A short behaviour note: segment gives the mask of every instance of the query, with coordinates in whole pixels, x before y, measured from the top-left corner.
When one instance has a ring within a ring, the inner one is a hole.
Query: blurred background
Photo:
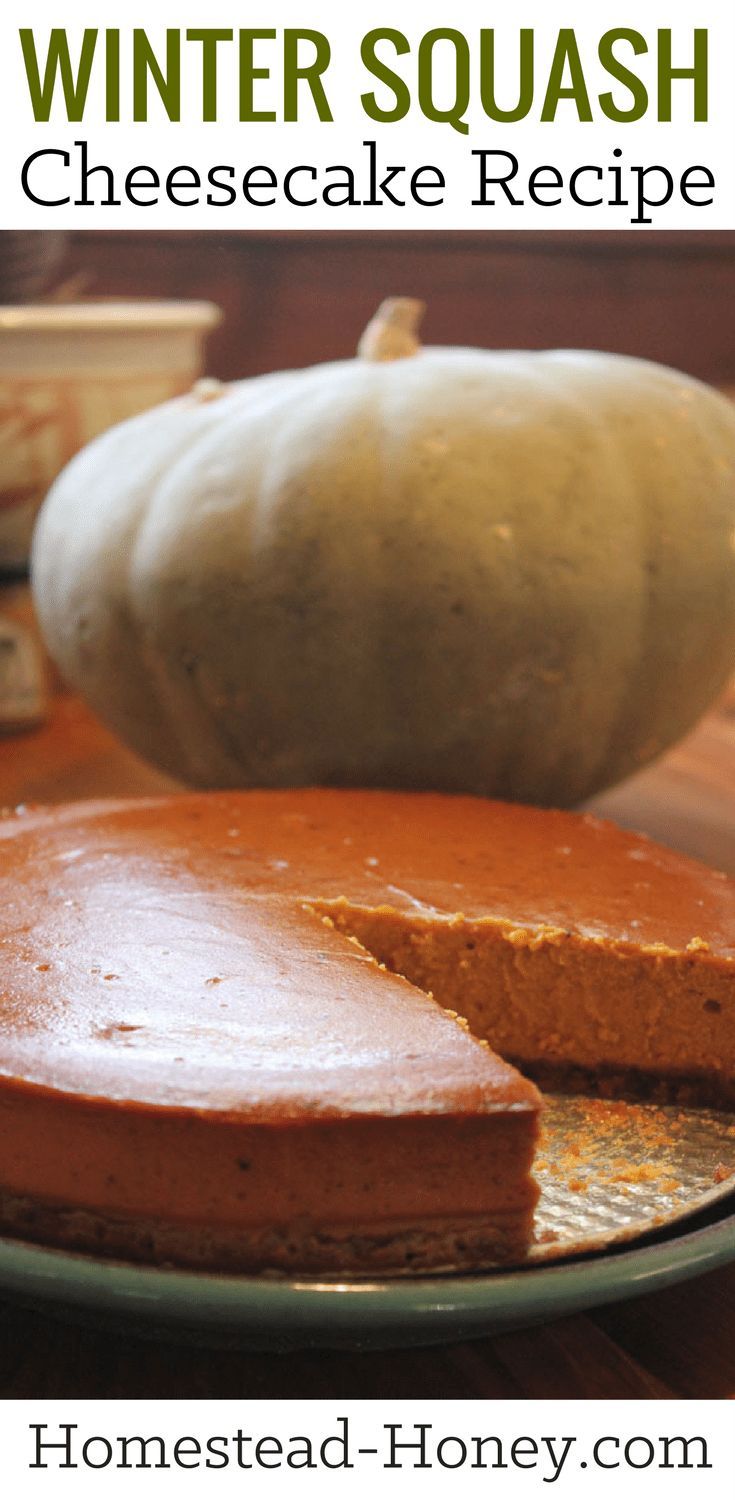
[[[469,233],[237,233],[120,233],[106,232],[0,234],[0,303],[46,297],[71,299],[120,297],[212,300],[225,315],[208,342],[207,368],[223,379],[349,355],[379,301],[388,294],[416,295],[428,303],[424,332],[427,341],[506,347],[595,347],[656,359],[735,391],[735,342],[732,313],[735,290],[735,234],[643,232]]]
[[[47,684],[58,685],[38,640],[27,578],[29,548],[36,513],[55,475],[85,442],[116,421],[188,389],[201,373],[228,379],[353,355],[362,330],[385,296],[417,296],[428,304],[422,334],[425,342],[505,348],[584,347],[620,352],[671,364],[735,395],[735,233],[598,232],[468,233],[115,232],[29,233],[0,231],[0,732],[39,724],[47,713]]]

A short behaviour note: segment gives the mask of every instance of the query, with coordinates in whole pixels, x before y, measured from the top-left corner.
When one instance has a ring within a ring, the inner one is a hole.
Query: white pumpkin
[[[220,386],[212,382],[107,432],[79,454],[56,481],[43,510],[32,555],[36,604],[49,648],[66,677],[129,745],[170,772],[199,786],[329,783],[463,790],[547,803],[573,803],[638,767],[684,733],[720,689],[735,662],[735,410],[725,398],[694,380],[651,363],[588,352],[529,353],[419,347],[414,331],[419,305],[401,300],[385,304],[362,340],[359,358]]]

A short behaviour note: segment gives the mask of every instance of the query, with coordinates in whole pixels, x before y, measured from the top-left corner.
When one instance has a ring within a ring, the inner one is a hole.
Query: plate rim
[[[263,1278],[126,1263],[0,1237],[0,1298],[11,1296],[27,1306],[79,1316],[95,1313],[119,1323],[182,1333],[226,1333],[238,1340],[250,1335],[283,1339],[286,1347],[323,1346],[371,1335],[373,1342],[396,1336],[397,1343],[447,1342],[557,1318],[588,1308],[657,1291],[735,1260],[735,1210],[713,1222],[642,1246],[586,1256],[569,1262],[466,1276],[432,1276],[349,1282]]]

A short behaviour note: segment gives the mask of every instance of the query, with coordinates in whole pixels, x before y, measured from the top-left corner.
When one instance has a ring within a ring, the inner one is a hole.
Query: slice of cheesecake
[[[354,934],[381,961],[465,1016],[472,1031],[537,1080],[608,1082],[612,1088],[735,1107],[735,883],[726,875],[595,817],[470,799],[415,796],[407,812],[399,799],[362,793],[351,805],[349,837],[353,860],[348,883],[319,869],[320,909],[341,929]],[[321,825],[320,797],[315,794],[313,824]]]
[[[530,1172],[540,1100],[535,1088],[487,1046],[543,1075],[547,1068],[639,1077],[731,1099],[735,1081],[735,897],[729,880],[595,819],[442,796],[323,791],[189,795],[133,802],[88,804],[6,818],[0,830],[0,1220],[15,1234],[161,1262],[341,1272],[483,1266],[521,1254],[530,1237],[536,1192]]]

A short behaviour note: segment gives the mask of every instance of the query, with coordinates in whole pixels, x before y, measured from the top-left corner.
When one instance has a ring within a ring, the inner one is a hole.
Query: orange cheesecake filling
[[[0,822],[0,1220],[16,1234],[157,1260],[251,1268],[359,1270],[482,1264],[521,1253],[531,1233],[536,1189],[530,1172],[540,1100],[535,1087],[496,1052],[540,1076],[548,1066],[692,1082],[703,1095],[731,1098],[735,1071],[735,894],[725,877],[598,820],[450,796],[317,791],[196,794],[32,812]]]
[[[354,936],[387,967],[465,1018],[474,1036],[487,1039],[501,1055],[532,1076],[563,1081],[570,1071],[584,1075],[618,1075],[632,1091],[687,1091],[697,1099],[732,1105],[735,1100],[735,997],[732,961],[713,956],[697,945],[690,951],[638,950],[631,944],[614,945],[557,929],[520,928],[491,919],[427,921],[385,908],[372,910],[337,901],[317,906],[338,930]]]

